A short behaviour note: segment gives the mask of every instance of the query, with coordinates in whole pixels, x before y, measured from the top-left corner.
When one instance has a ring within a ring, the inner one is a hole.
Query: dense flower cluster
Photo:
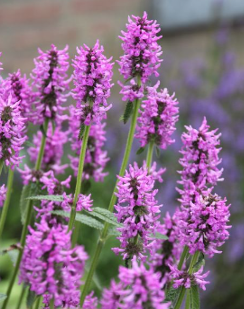
[[[146,83],[149,77],[153,74],[157,77],[159,75],[157,71],[162,61],[160,58],[161,54],[162,54],[161,47],[157,42],[161,37],[156,35],[160,30],[159,26],[155,21],[147,19],[147,14],[148,13],[144,12],[143,17],[134,16],[128,18],[128,23],[126,26],[128,32],[122,31],[122,35],[124,35],[119,38],[123,41],[122,46],[124,53],[119,62],[120,67],[119,71],[123,76],[126,79],[137,76],[141,76],[142,83]]]
[[[140,116],[138,117],[138,121],[137,132],[135,136],[140,140],[141,147],[145,147],[150,141],[154,142],[157,146],[164,149],[175,141],[171,137],[171,136],[175,130],[175,124],[178,119],[178,114],[179,108],[177,107],[178,101],[174,97],[174,95],[170,96],[166,88],[161,90],[158,93],[157,89],[159,86],[159,82],[153,87],[147,87],[147,99],[143,101],[142,106],[143,110],[140,110]]]
[[[107,174],[107,173],[103,171],[109,159],[107,156],[107,152],[102,149],[106,140],[105,133],[105,123],[98,122],[91,125],[87,146],[84,165],[83,174],[83,179],[87,180],[93,177],[95,181],[102,181]],[[78,137],[79,136],[80,124],[78,119],[75,115],[74,108],[71,108],[71,112],[70,129],[72,134],[71,143],[71,149],[75,152],[76,156],[70,156],[71,165],[72,171],[73,169],[76,176],[78,172],[79,158],[82,142]]]
[[[105,290],[101,301],[102,309],[127,309],[131,308],[136,309],[152,308],[157,309],[166,309],[170,307],[170,303],[165,303],[165,295],[162,289],[163,283],[160,283],[159,277],[159,273],[155,273],[151,268],[148,271],[143,264],[138,265],[135,259],[132,262],[132,268],[130,269],[121,266],[119,269],[119,276],[120,282],[117,284],[113,281],[109,290]]]
[[[36,223],[36,230],[30,228],[30,233],[27,237],[26,244],[20,269],[20,281],[30,285],[30,289],[38,295],[43,295],[47,294],[50,297],[44,297],[44,303],[47,307],[51,298],[55,298],[55,306],[61,306],[65,308],[74,308],[79,304],[80,288],[80,281],[84,271],[85,263],[88,257],[82,246],[77,246],[72,249],[70,240],[71,232],[67,233],[67,227],[59,224],[50,226],[43,217],[39,225]]]
[[[204,274],[202,274],[203,270],[203,267],[202,266],[199,270],[192,274],[190,274],[186,271],[183,271],[179,270],[174,266],[170,266],[171,270],[170,276],[174,279],[173,287],[177,289],[178,288],[181,286],[183,286],[187,289],[188,289],[193,285],[197,285],[204,290],[206,289],[205,285],[210,283],[210,282],[205,280],[209,273],[209,271]]]
[[[5,185],[2,185],[0,188],[0,207],[2,207],[6,198],[7,189],[6,189]]]
[[[167,239],[165,240],[156,239],[153,246],[153,250],[151,255],[152,263],[154,267],[155,271],[160,272],[161,276],[160,278],[166,282],[171,280],[171,277],[169,276],[170,270],[170,265],[172,265],[179,260],[182,249],[182,246],[179,241],[179,210],[177,209],[172,218],[168,212],[167,212],[163,220],[163,224],[160,224],[157,231],[161,234],[167,236]]]
[[[35,109],[32,114],[32,121],[36,124],[43,124],[45,118],[51,119],[58,123],[67,118],[63,113],[64,109],[63,105],[68,95],[70,78],[68,78],[67,71],[69,67],[69,61],[68,63],[69,56],[67,52],[69,46],[67,46],[62,50],[58,50],[55,45],[51,45],[50,50],[44,52],[39,48],[39,56],[34,60],[35,66],[31,76],[33,80],[33,86],[37,88],[34,94],[35,99],[34,104]]]
[[[186,127],[188,131],[182,134],[183,149],[179,152],[184,156],[179,161],[183,168],[183,170],[179,172],[181,176],[181,180],[177,182],[183,186],[183,190],[179,189],[178,190],[181,195],[181,199],[180,202],[187,207],[194,198],[195,193],[200,190],[206,190],[207,186],[213,186],[219,181],[223,180],[221,176],[223,169],[219,169],[218,166],[221,162],[218,156],[221,149],[217,147],[220,143],[219,138],[221,134],[216,134],[217,129],[210,131],[205,117],[198,131],[190,126]]]
[[[226,205],[226,199],[222,199],[217,195],[205,195],[197,194],[195,197],[195,202],[190,202],[190,211],[182,211],[179,216],[180,234],[180,238],[183,243],[189,246],[189,251],[192,255],[198,250],[211,257],[216,253],[222,253],[216,249],[225,243],[225,241],[229,236],[228,228],[232,227],[227,225],[230,216],[229,209],[230,205]]]
[[[33,98],[33,95],[31,87],[29,85],[29,81],[26,77],[25,75],[21,77],[21,73],[19,69],[17,72],[11,74],[2,82],[1,87],[4,89],[3,94],[3,99],[6,100],[11,93],[12,97],[12,103],[19,102],[19,107],[21,114],[21,116],[25,117],[25,120],[29,120],[29,119],[31,112],[31,106]]]
[[[136,256],[145,261],[145,255],[146,249],[150,249],[150,245],[153,239],[153,236],[156,231],[158,223],[157,220],[159,218],[160,208],[163,205],[158,205],[155,196],[158,190],[154,190],[154,178],[149,174],[145,165],[141,168],[139,168],[136,162],[134,165],[130,165],[128,170],[125,172],[125,176],[122,177],[118,176],[119,180],[117,186],[118,191],[116,194],[118,198],[118,202],[115,208],[117,212],[115,215],[119,222],[123,224],[118,230],[121,234],[118,238],[120,240],[121,244],[120,248],[113,248],[113,251],[117,254],[121,252],[124,259],[129,260]]]
[[[42,170],[45,171],[53,170],[56,175],[64,172],[68,165],[66,164],[62,165],[61,160],[63,156],[63,149],[68,140],[68,135],[69,131],[63,131],[61,125],[56,126],[54,130],[50,122],[46,135],[47,135],[44,153],[42,163]],[[28,152],[30,156],[30,160],[34,162],[37,160],[41,144],[43,133],[39,130],[33,137],[33,146],[28,148]]]
[[[94,292],[92,292],[88,295],[87,295],[83,305],[83,309],[97,309],[98,305],[98,301],[97,297],[94,296]]]
[[[103,54],[104,50],[102,46],[99,45],[99,41],[97,41],[93,48],[89,48],[86,44],[84,47],[77,48],[77,54],[73,63],[74,69],[74,83],[75,87],[73,91],[73,98],[77,100],[76,109],[76,115],[80,121],[80,125],[90,125],[92,121],[97,122],[107,117],[105,112],[111,108],[111,104],[108,106],[107,100],[110,95],[110,89],[113,84],[111,83],[112,75],[112,69],[113,65],[111,62],[111,58],[107,59]]]
[[[13,102],[10,94],[6,101],[0,95],[0,159],[2,159],[6,165],[12,168],[17,167],[21,162],[24,156],[20,156],[20,152],[23,147],[23,143],[27,140],[27,136],[24,135],[23,132],[26,129],[24,124],[25,120],[21,115],[19,106],[20,102]]]

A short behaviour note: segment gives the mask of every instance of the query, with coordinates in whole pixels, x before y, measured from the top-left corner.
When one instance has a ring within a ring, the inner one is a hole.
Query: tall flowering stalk
[[[162,37],[156,35],[160,30],[159,26],[156,21],[148,20],[146,12],[145,12],[142,17],[133,16],[133,20],[129,17],[127,26],[127,32],[123,31],[121,38],[123,42],[122,46],[124,53],[119,62],[120,68],[119,70],[125,80],[130,80],[130,86],[127,86],[120,83],[123,96],[123,100],[127,101],[129,98],[129,114],[132,115],[131,123],[123,159],[119,173],[119,177],[123,177],[128,163],[134,136],[140,104],[140,100],[143,95],[144,87],[149,78],[153,74],[158,75],[157,70],[160,65],[161,61],[160,57],[162,53],[161,48],[157,41]],[[109,224],[106,222],[104,228],[100,236],[87,278],[81,295],[80,306],[82,306],[86,297],[100,255],[109,229]],[[116,194],[117,182],[116,182],[109,205],[108,210],[112,212],[116,201]],[[124,123],[128,118],[128,103],[127,105],[124,117]]]
[[[79,135],[75,138],[82,139],[82,145],[80,150],[79,163],[76,184],[74,199],[71,211],[69,223],[69,231],[73,228],[76,212],[76,206],[79,194],[81,190],[82,176],[84,165],[87,146],[91,125],[93,123],[97,123],[106,117],[106,111],[112,106],[107,104],[107,100],[110,94],[110,89],[112,85],[111,81],[112,77],[112,66],[111,59],[106,58],[103,53],[103,47],[99,45],[99,41],[98,40],[92,49],[85,45],[83,47],[77,48],[78,55],[76,56],[73,64],[74,68],[74,81],[75,87],[73,91],[73,96],[77,101],[75,112],[71,121],[79,121]]]

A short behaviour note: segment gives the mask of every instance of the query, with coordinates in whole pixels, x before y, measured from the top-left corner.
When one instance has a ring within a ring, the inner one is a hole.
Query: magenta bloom
[[[203,267],[202,267],[196,272],[192,274],[190,274],[186,271],[184,271],[178,270],[176,266],[170,266],[171,270],[170,276],[174,279],[173,287],[177,289],[178,288],[181,286],[183,286],[187,289],[188,289],[193,285],[198,285],[201,289],[206,290],[206,289],[205,285],[210,283],[210,282],[205,280],[209,273],[209,271],[204,274],[202,274],[203,270]]]
[[[12,103],[19,102],[19,107],[21,114],[21,116],[25,117],[26,120],[29,120],[29,117],[31,113],[31,105],[34,98],[33,95],[31,87],[29,85],[29,81],[26,77],[26,75],[21,76],[21,73],[19,69],[16,73],[10,74],[9,75],[3,82],[1,86],[4,90],[4,100],[7,100],[8,97],[11,93],[12,97]]]
[[[140,115],[138,119],[137,131],[135,136],[140,140],[141,147],[145,147],[148,143],[152,141],[160,148],[165,149],[169,145],[175,141],[171,137],[176,128],[175,129],[175,125],[178,119],[178,114],[179,108],[177,107],[178,103],[177,99],[174,98],[174,94],[170,97],[166,88],[158,92],[157,89],[159,86],[159,82],[153,87],[147,87],[147,99],[142,102],[142,110],[140,110]]]
[[[81,125],[89,125],[93,122],[99,122],[106,117],[106,111],[111,108],[111,104],[108,106],[107,100],[110,95],[110,89],[113,84],[111,83],[112,75],[112,69],[113,65],[111,62],[111,58],[107,59],[103,53],[104,51],[103,46],[99,46],[99,41],[97,41],[93,48],[89,48],[85,43],[84,46],[76,49],[78,54],[73,62],[74,70],[74,83],[75,87],[73,91],[73,98],[77,101],[76,108],[76,114]]]
[[[163,224],[160,224],[157,231],[163,235],[165,235],[169,238],[165,240],[156,239],[153,246],[151,257],[151,262],[154,267],[155,271],[161,272],[161,279],[165,282],[170,282],[172,278],[169,276],[170,270],[169,265],[172,265],[179,260],[183,247],[179,242],[179,210],[177,209],[172,218],[168,212],[167,212],[163,220]]]
[[[179,217],[179,229],[180,235],[179,235],[181,242],[189,247],[189,253],[194,254],[197,250],[211,257],[216,253],[222,253],[216,249],[223,245],[225,241],[229,238],[229,234],[228,230],[232,227],[227,225],[230,215],[229,209],[230,205],[226,205],[226,199],[222,199],[217,195],[212,195],[210,194],[206,196],[198,194],[195,197],[195,202],[191,202],[189,206],[189,210],[185,209],[182,210]]]
[[[34,60],[35,66],[31,76],[33,80],[33,86],[36,88],[34,105],[35,109],[32,114],[32,121],[36,124],[43,124],[45,118],[53,119],[57,123],[67,118],[63,113],[64,109],[63,105],[69,95],[68,91],[69,87],[70,78],[68,78],[67,71],[69,67],[69,61],[68,63],[69,56],[67,52],[69,46],[67,46],[62,50],[58,50],[55,45],[51,45],[51,49],[45,52],[38,48],[39,56]]]
[[[24,135],[23,132],[25,128],[24,124],[25,120],[21,115],[20,111],[19,102],[13,103],[11,94],[6,101],[0,97],[0,159],[2,159],[6,165],[12,168],[17,167],[21,162],[24,156],[20,156],[20,152],[23,148],[23,143],[27,140],[27,136]]]
[[[100,122],[91,125],[87,146],[85,158],[85,162],[83,172],[83,179],[89,180],[87,179],[94,178],[95,182],[102,181],[107,174],[104,170],[106,163],[110,160],[107,156],[107,152],[102,149],[106,140],[105,133],[105,123],[98,123]],[[78,119],[74,114],[74,108],[71,108],[70,129],[72,134],[71,145],[72,150],[75,152],[75,156],[70,156],[71,167],[74,171],[75,177],[78,172],[79,158],[82,142],[78,137],[80,128],[80,123]]]
[[[93,201],[91,198],[91,194],[90,194],[87,196],[79,193],[76,208],[77,211],[87,210],[88,211],[92,211]],[[63,200],[61,203],[61,208],[67,211],[70,211],[73,203],[73,198],[72,194],[68,195],[65,193],[63,193]]]
[[[145,165],[141,168],[138,167],[136,162],[133,166],[131,164],[123,177],[118,176],[119,180],[117,187],[118,191],[116,194],[118,198],[118,202],[115,208],[118,212],[114,215],[117,217],[119,223],[122,223],[122,227],[117,229],[121,234],[118,238],[121,243],[120,248],[113,248],[113,251],[117,254],[122,251],[123,258],[128,261],[136,256],[145,261],[145,255],[146,250],[150,250],[150,246],[153,239],[153,235],[156,231],[158,224],[157,219],[159,218],[160,208],[163,205],[158,205],[155,196],[158,190],[154,190],[154,178],[149,174]]]
[[[93,296],[94,294],[94,292],[92,292],[86,296],[84,303],[82,308],[85,309],[97,309],[98,305],[98,301],[97,297]]]
[[[46,135],[47,134],[46,142],[42,164],[42,170],[45,171],[53,170],[56,175],[63,173],[68,166],[68,164],[61,165],[61,161],[63,156],[63,152],[64,146],[68,141],[68,137],[69,131],[62,131],[61,125],[56,126],[53,133],[53,128],[50,122]],[[29,148],[28,151],[30,158],[31,162],[36,162],[39,152],[43,133],[39,130],[33,137],[33,142],[34,146]]]
[[[160,30],[159,26],[155,21],[147,19],[147,14],[148,13],[144,12],[143,17],[134,16],[128,18],[128,23],[126,26],[128,32],[122,31],[122,35],[124,35],[119,38],[123,41],[122,46],[124,51],[124,55],[120,59],[119,63],[120,67],[119,71],[123,75],[124,79],[128,79],[132,77],[141,76],[142,83],[146,83],[149,77],[153,74],[157,77],[159,75],[157,71],[162,61],[160,57],[162,53],[161,48],[157,41],[163,36],[157,36],[157,34]]]
[[[127,268],[120,266],[119,271],[119,275],[120,283],[116,284],[113,282],[110,290],[105,290],[101,303],[102,305],[102,309],[131,309],[129,308],[138,309],[150,308],[159,309],[166,309],[170,307],[170,303],[164,303],[165,299],[165,295],[162,289],[163,283],[160,282],[159,277],[160,277],[159,273],[155,273],[151,268],[148,271],[143,264],[138,265],[135,259],[132,262],[132,268]]]
[[[6,189],[5,185],[2,185],[0,188],[0,207],[3,207],[4,202],[6,198],[7,189]]]
[[[219,138],[221,134],[216,134],[217,129],[210,131],[205,117],[198,131],[190,126],[186,126],[187,132],[182,134],[183,149],[180,151],[183,156],[179,161],[183,168],[183,170],[179,172],[181,176],[181,180],[177,182],[182,185],[184,189],[177,189],[181,195],[180,202],[187,207],[194,198],[196,191],[202,190],[206,190],[207,186],[214,186],[217,182],[222,180],[221,175],[224,169],[219,169],[218,166],[221,162],[218,155],[221,149],[218,147],[220,143]]]
[[[30,234],[27,236],[26,243],[20,268],[20,281],[30,285],[30,289],[38,295],[44,295],[44,303],[47,307],[51,298],[55,297],[55,306],[60,306],[66,308],[75,308],[79,303],[81,279],[84,271],[85,263],[88,257],[82,246],[77,246],[72,249],[70,239],[72,234],[67,232],[67,226],[59,225],[61,224],[50,226],[43,218],[39,224],[36,223],[36,230],[29,228]]]

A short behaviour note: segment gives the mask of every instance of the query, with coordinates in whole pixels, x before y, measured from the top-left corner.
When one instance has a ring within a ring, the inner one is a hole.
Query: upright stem
[[[181,287],[181,290],[176,304],[174,308],[175,309],[180,309],[182,303],[185,295],[186,290],[185,287]]]
[[[189,247],[188,246],[184,246],[183,252],[182,252],[178,266],[178,270],[181,270],[182,267],[187,254],[188,254],[189,250]]]
[[[89,289],[100,255],[108,233],[109,223],[105,222],[104,227],[101,233],[91,264],[85,283],[82,292],[80,300],[80,305],[82,309],[82,307]],[[123,176],[125,172],[128,163],[131,150],[137,121],[138,113],[140,105],[140,100],[136,98],[130,128],[128,135],[126,146],[122,163],[119,174],[119,176]],[[111,213],[113,211],[116,200],[115,192],[117,192],[117,186],[118,180],[117,180],[112,194],[108,209]],[[141,86],[141,80],[139,76],[138,81],[138,86]]]
[[[14,175],[14,171],[10,168],[9,169],[8,175],[7,188],[7,193],[6,198],[4,203],[2,212],[0,220],[0,241],[1,239],[1,238],[5,223],[8,210],[11,196],[12,192],[12,187]]]
[[[53,297],[50,301],[49,307],[50,309],[54,309],[55,308],[54,305],[54,299]]]
[[[153,153],[154,143],[155,142],[151,141],[148,146],[148,150],[147,154],[146,163],[148,170],[149,173],[150,171],[152,161]]]
[[[2,170],[4,165],[4,161],[2,158],[0,161],[0,177],[2,172]]]
[[[40,296],[38,296],[36,300],[34,309],[39,309],[40,304],[41,300],[42,297]]]
[[[24,284],[23,283],[20,296],[16,309],[20,309],[22,303],[26,290],[26,288]]]
[[[82,180],[82,176],[84,165],[86,151],[88,139],[89,138],[90,126],[85,126],[84,137],[83,135],[82,145],[80,153],[79,162],[78,172],[77,176],[76,185],[74,198],[71,210],[70,218],[68,228],[69,232],[73,227],[74,223],[76,214],[76,206],[81,189]]]
[[[28,232],[28,226],[30,222],[31,218],[32,208],[33,203],[31,200],[27,200],[27,206],[26,217],[24,225],[22,230],[20,244],[21,250],[20,248],[19,253],[13,273],[6,293],[7,297],[4,302],[2,308],[3,309],[5,309],[7,306],[12,290],[18,272],[22,257],[25,245],[27,232]],[[40,148],[35,168],[36,170],[40,170],[42,162],[45,147],[46,141],[46,136],[48,125],[48,119],[46,119],[44,125],[44,134],[43,134]]]

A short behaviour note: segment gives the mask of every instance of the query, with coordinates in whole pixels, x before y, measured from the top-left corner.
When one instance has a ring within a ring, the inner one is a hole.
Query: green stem
[[[8,176],[7,187],[7,191],[6,198],[4,203],[0,220],[0,240],[1,238],[5,223],[8,211],[10,200],[12,192],[12,187],[14,175],[14,171],[10,168],[9,169]]]
[[[75,248],[73,247],[77,244],[80,228],[80,222],[76,221],[75,220],[74,226],[74,230],[72,234],[72,248]]]
[[[182,303],[185,295],[186,289],[183,287],[181,287],[181,290],[176,304],[174,308],[175,309],[180,309]]]
[[[187,289],[186,295],[185,308],[186,309],[190,309],[190,289]]]
[[[109,227],[109,223],[105,222],[104,227],[100,236],[91,264],[82,292],[80,300],[80,305],[82,309],[84,301],[90,287],[92,280],[101,252],[107,236]],[[119,176],[123,176],[125,172],[128,163],[131,150],[137,121],[138,113],[140,105],[140,100],[136,98],[130,128],[127,139],[126,146],[122,163],[119,174]],[[117,186],[118,180],[117,180],[112,194],[108,209],[111,213],[113,211],[116,200],[115,194],[117,191]],[[138,81],[138,86],[142,85],[141,84],[141,80],[139,76]]]
[[[191,262],[189,267],[188,272],[190,275],[193,273],[193,268],[194,266],[197,262],[199,254],[198,250],[196,253],[195,251],[195,253],[192,257]]]
[[[0,177],[1,175],[4,164],[4,160],[1,159],[0,162]]]
[[[20,309],[21,305],[22,302],[26,291],[26,288],[24,284],[23,283],[20,296],[16,309]]]
[[[26,213],[26,217],[24,225],[22,231],[20,243],[21,248],[19,252],[19,253],[13,273],[6,293],[7,297],[4,302],[2,308],[2,309],[6,309],[9,300],[16,277],[17,276],[23,253],[25,245],[26,240],[26,236],[28,232],[28,227],[31,219],[32,209],[32,204],[33,204],[31,200],[27,200]],[[40,170],[42,162],[45,147],[46,141],[46,134],[48,126],[48,119],[46,119],[44,125],[44,134],[43,134],[40,148],[35,168],[36,170]]]
[[[77,177],[76,184],[75,193],[71,210],[70,218],[68,228],[69,226],[69,232],[73,227],[74,223],[76,214],[76,206],[78,199],[78,197],[81,191],[82,177],[83,170],[85,158],[86,151],[88,139],[89,138],[90,126],[85,126],[84,136],[83,137],[81,151],[80,150],[79,164]]]
[[[54,299],[53,297],[50,301],[49,307],[50,309],[54,309],[55,308],[54,305]]]
[[[153,153],[154,143],[155,142],[151,141],[148,146],[148,150],[147,154],[146,163],[148,170],[149,173],[150,171],[152,161]]]
[[[41,296],[38,296],[36,300],[34,309],[39,309],[40,304],[41,300]]]
[[[189,247],[187,246],[185,246],[181,255],[180,260],[178,266],[178,270],[181,270],[182,267],[185,259],[189,251]]]

